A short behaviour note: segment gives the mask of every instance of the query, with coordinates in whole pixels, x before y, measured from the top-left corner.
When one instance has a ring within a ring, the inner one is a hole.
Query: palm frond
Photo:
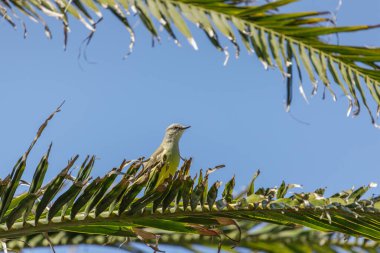
[[[279,13],[277,9],[290,4],[298,0],[279,0],[256,6],[245,1],[209,0],[129,0],[125,1],[111,0],[75,0],[71,1],[61,0],[25,1],[11,0],[7,1],[1,0],[0,5],[1,16],[15,27],[15,18],[19,20],[17,12],[43,24],[47,36],[51,37],[50,29],[42,16],[45,15],[57,18],[63,22],[64,32],[66,36],[69,29],[69,16],[73,17],[83,23],[91,32],[89,41],[96,29],[96,22],[94,16],[102,20],[102,9],[107,9],[120,20],[130,34],[130,52],[136,39],[130,23],[131,13],[136,14],[155,40],[160,40],[159,30],[155,27],[157,23],[165,29],[169,35],[178,44],[179,40],[175,32],[175,28],[185,37],[194,49],[199,48],[188,26],[188,21],[196,25],[203,30],[215,48],[223,52],[228,56],[228,52],[222,44],[220,37],[225,37],[232,43],[238,56],[242,45],[249,52],[254,52],[266,68],[274,66],[278,68],[286,81],[286,107],[288,111],[292,100],[294,72],[298,72],[298,88],[303,97],[307,98],[303,86],[303,68],[312,84],[312,95],[316,94],[319,86],[317,76],[322,81],[323,87],[329,91],[334,101],[338,98],[334,90],[339,89],[349,101],[347,116],[353,111],[353,116],[358,115],[362,104],[368,110],[372,123],[377,126],[371,107],[376,104],[379,112],[380,98],[380,76],[379,72],[380,48],[342,45],[337,45],[325,42],[325,36],[339,33],[361,31],[379,27],[379,25],[341,26],[328,26],[332,21],[326,16],[326,12],[315,12]],[[335,88],[331,83],[337,84]]]
[[[362,237],[376,242],[380,241],[380,196],[363,200],[363,195],[371,188],[377,186],[373,183],[359,188],[340,192],[329,197],[324,197],[324,189],[318,189],[314,192],[289,194],[288,191],[299,185],[282,183],[278,188],[257,188],[255,182],[260,172],[256,172],[247,190],[235,196],[233,195],[235,184],[234,178],[227,182],[221,195],[221,199],[217,200],[221,183],[217,181],[209,186],[209,175],[216,170],[225,167],[221,165],[208,169],[205,174],[200,170],[197,177],[192,178],[189,173],[192,161],[187,159],[174,176],[169,177],[154,191],[144,193],[143,189],[147,184],[150,168],[142,169],[144,162],[143,158],[123,162],[102,177],[92,180],[90,174],[96,159],[87,157],[80,167],[75,178],[69,173],[79,156],[74,156],[54,178],[42,187],[49,162],[50,146],[35,170],[29,191],[16,195],[26,166],[28,155],[49,121],[59,109],[59,107],[41,126],[29,149],[18,161],[9,176],[0,181],[0,241],[4,243],[9,240],[26,240],[39,233],[51,240],[48,234],[56,234],[62,231],[91,235],[95,234],[128,238],[136,238],[143,241],[156,250],[158,237],[168,234],[177,233],[213,237],[221,241],[227,239],[236,242],[241,240],[241,234],[245,233],[241,228],[247,222],[266,222],[286,226],[301,226],[324,232],[337,232],[356,237]],[[64,187],[64,181],[70,181],[71,185]],[[165,166],[165,162],[153,166]]]
[[[355,252],[359,251],[364,253],[369,252],[379,252],[379,243],[369,240],[352,240],[339,233],[326,233],[297,227],[293,227],[271,224],[254,223],[250,222],[241,224],[242,228],[241,240],[238,243],[231,240],[224,240],[221,247],[228,252],[239,252],[239,249],[245,249],[253,251],[280,253],[284,252],[289,253],[296,251],[301,253],[314,252]],[[61,231],[59,232],[53,232],[48,234],[49,240],[43,234],[36,234],[9,240],[7,242],[8,249],[14,251],[19,251],[26,248],[49,247],[51,243],[55,246],[80,245],[96,245],[113,247],[125,250],[129,252],[152,252],[135,246],[129,242],[140,242],[134,238],[128,238],[121,236],[108,236]],[[216,249],[220,246],[218,240],[210,240],[209,236],[194,234],[167,233],[160,235],[160,245],[169,245],[187,249],[193,252],[198,252],[195,246],[203,246]]]

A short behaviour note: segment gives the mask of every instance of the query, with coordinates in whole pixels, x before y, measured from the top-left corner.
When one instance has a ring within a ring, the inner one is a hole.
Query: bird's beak
[[[187,126],[183,127],[183,130],[185,130],[191,127],[192,126]]]

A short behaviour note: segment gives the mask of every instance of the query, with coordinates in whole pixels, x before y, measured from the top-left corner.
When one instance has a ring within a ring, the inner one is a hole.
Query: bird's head
[[[190,128],[190,126],[186,126],[176,123],[174,123],[167,127],[165,136],[165,140],[168,141],[179,141],[183,133],[186,129]]]

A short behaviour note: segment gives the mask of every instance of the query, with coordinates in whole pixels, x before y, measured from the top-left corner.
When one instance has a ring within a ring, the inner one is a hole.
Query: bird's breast
[[[165,150],[164,155],[166,155],[166,162],[168,166],[166,166],[165,170],[167,170],[170,174],[174,174],[178,167],[180,160],[180,156],[179,151],[178,151],[171,149],[169,150]]]

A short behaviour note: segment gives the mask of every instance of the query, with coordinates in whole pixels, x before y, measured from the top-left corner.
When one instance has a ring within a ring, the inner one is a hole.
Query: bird
[[[148,161],[144,165],[144,169],[150,169],[149,181],[146,190],[146,192],[156,188],[158,186],[163,183],[165,179],[175,174],[178,168],[180,161],[181,157],[179,147],[179,142],[182,136],[186,129],[190,128],[192,126],[185,126],[181,124],[177,123],[173,123],[167,127],[164,137],[160,145],[150,157]],[[159,169],[158,167],[160,163],[166,165]],[[156,182],[152,182],[153,178],[157,178]],[[156,173],[159,173],[158,178]]]

